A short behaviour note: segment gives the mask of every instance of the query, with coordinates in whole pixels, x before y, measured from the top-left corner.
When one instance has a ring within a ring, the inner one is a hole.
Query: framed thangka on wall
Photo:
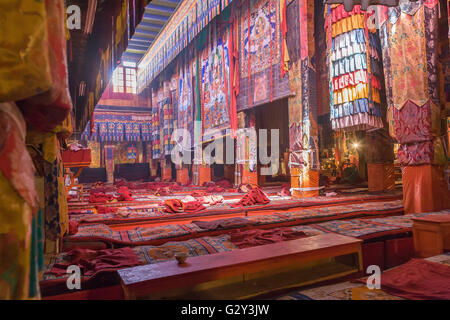
[[[230,116],[229,111],[231,95],[230,90],[230,55],[229,51],[230,29],[229,25],[213,23],[209,30],[208,38],[209,36],[208,44],[201,54],[202,59],[201,63],[202,103],[203,141],[211,140],[211,136],[224,135],[226,130],[230,128]]]

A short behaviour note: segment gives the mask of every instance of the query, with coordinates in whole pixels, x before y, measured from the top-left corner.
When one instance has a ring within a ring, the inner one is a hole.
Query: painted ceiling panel
[[[127,49],[122,56],[122,61],[127,62],[133,62],[137,63],[144,55],[153,42],[155,38],[163,28],[175,11],[177,7],[183,0],[152,0],[146,7],[144,15],[141,22],[138,25],[134,34],[129,41],[129,44]]]

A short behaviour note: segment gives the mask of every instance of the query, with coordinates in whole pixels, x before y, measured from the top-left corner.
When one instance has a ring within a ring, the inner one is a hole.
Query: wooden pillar
[[[393,142],[389,135],[388,131],[384,129],[380,129],[373,132],[366,132],[365,141],[361,144],[362,152],[365,154],[367,162],[368,188],[369,192],[387,191],[395,189],[394,154],[394,149]]]
[[[172,179],[172,168],[170,162],[168,162],[165,158],[161,159],[161,180],[164,181],[171,181]]]
[[[189,182],[189,169],[186,167],[182,167],[181,169],[177,169],[177,182],[183,185],[187,185]]]
[[[105,166],[107,174],[107,182],[110,183],[114,182],[114,152],[115,146],[113,145],[106,145],[104,146],[105,154],[105,158],[104,156],[105,162]]]
[[[310,0],[298,0],[292,2],[288,7],[287,11],[293,10],[298,12],[292,15],[288,12],[288,16],[294,16],[299,19],[298,24],[300,30],[288,31],[295,32],[299,35],[294,37],[298,42],[295,47],[299,48],[299,52],[294,52],[294,54],[290,54],[292,63],[289,71],[290,87],[295,96],[288,98],[289,113],[290,165],[292,196],[298,198],[316,196],[319,194],[319,174],[317,110],[317,100],[315,72],[311,67],[311,59],[315,55],[314,30],[314,1]]]
[[[255,109],[251,109],[247,111],[238,113],[238,132],[236,148],[236,158],[237,156],[235,176],[236,176],[235,183],[236,185],[245,184],[249,184],[258,185],[257,156],[257,141],[255,127]]]
[[[211,168],[209,165],[203,164],[198,167],[199,181],[199,185],[202,186],[206,183],[211,181],[212,174],[211,173]]]

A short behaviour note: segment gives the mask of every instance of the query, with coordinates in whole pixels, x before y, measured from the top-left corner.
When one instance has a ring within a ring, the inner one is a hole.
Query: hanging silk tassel
[[[249,103],[248,107],[251,107],[252,103],[251,94],[250,88],[251,90],[251,50],[250,31],[250,16],[251,18],[250,10],[250,6],[251,0],[248,0],[248,38],[247,42],[248,50],[248,87]]]
[[[282,77],[288,72],[290,59],[289,54],[287,48],[286,34],[287,34],[286,12],[286,0],[281,0],[280,3],[280,8],[281,10],[280,15],[281,25],[280,25],[282,33],[282,37],[281,58],[281,75]]]
[[[225,28],[221,28],[222,38],[222,55],[223,71],[224,83],[226,100],[226,104],[228,111],[229,116],[231,116],[230,111],[229,92],[230,92],[229,83],[227,78],[226,69],[225,53],[224,40],[224,36],[226,33],[226,39],[228,43],[229,41],[229,33]],[[230,64],[229,59],[230,61],[230,56],[228,56],[228,63]]]
[[[273,44],[274,38],[273,40],[272,23],[272,0],[269,0],[269,22],[270,42],[270,102],[274,101],[273,100]],[[282,53],[282,61],[283,59],[283,51]],[[275,19],[277,18],[275,15]]]
[[[237,69],[236,66],[238,66],[237,59],[237,52],[235,48],[235,44],[234,39],[235,34],[234,29],[236,25],[236,21],[234,20],[235,14],[235,8],[234,4],[231,8],[229,39],[229,44],[230,66],[230,76],[231,96],[231,100],[229,112],[230,120],[230,125],[232,133],[231,134],[234,139],[236,137],[237,125],[237,92],[238,88],[236,88],[236,78],[235,74]]]

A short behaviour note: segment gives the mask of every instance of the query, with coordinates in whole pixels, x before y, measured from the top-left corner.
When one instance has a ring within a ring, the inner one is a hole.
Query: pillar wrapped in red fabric
[[[90,165],[91,161],[91,150],[89,149],[81,149],[76,151],[70,150],[63,151],[62,156],[64,166],[69,167],[87,167]]]
[[[381,163],[367,163],[368,175],[368,191],[371,192],[391,190],[395,189],[395,181],[394,164],[390,163],[385,164]]]
[[[442,168],[432,165],[422,165],[418,166],[408,166],[402,167],[403,191],[404,210],[406,214],[413,213],[430,212],[439,211],[450,207],[450,195],[443,176]]]

